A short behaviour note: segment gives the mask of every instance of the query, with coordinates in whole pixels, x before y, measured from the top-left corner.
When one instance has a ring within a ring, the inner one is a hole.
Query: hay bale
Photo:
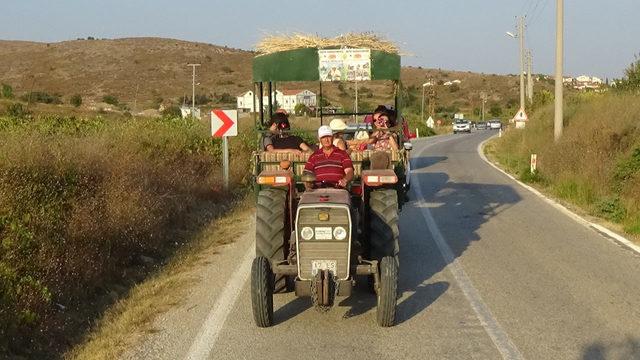
[[[323,38],[316,35],[311,35],[295,33],[291,35],[269,35],[262,39],[256,46],[256,51],[262,54],[269,54],[277,52],[305,48],[316,48],[320,49],[333,48],[366,48],[383,51],[390,53],[399,54],[399,48],[392,42],[374,33],[349,33],[340,35],[333,38]]]

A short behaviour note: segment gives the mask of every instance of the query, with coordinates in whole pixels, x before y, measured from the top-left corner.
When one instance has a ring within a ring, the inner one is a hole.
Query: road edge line
[[[480,143],[476,149],[482,160],[524,188],[540,198],[577,222],[586,227],[597,232],[604,238],[628,249],[640,255],[640,247],[625,237],[599,224],[590,221],[575,213],[563,205],[552,199],[533,187],[522,182],[489,160],[484,153],[484,148],[486,143],[495,137],[495,135]]]
[[[255,256],[254,249],[251,245],[246,252],[241,263],[229,279],[202,325],[190,347],[187,355],[184,359],[195,360],[204,359],[209,357],[217,341],[218,337],[242,290],[250,275],[251,265]]]
[[[479,292],[473,285],[473,283],[456,257],[442,234],[428,207],[420,206],[420,213],[424,219],[443,260],[447,263],[446,267],[452,275],[483,328],[492,341],[494,345],[504,359],[514,360],[525,359],[507,333],[502,327],[485,302]],[[417,177],[415,181],[417,186],[413,190],[420,198],[419,203],[427,203],[422,192],[420,180]],[[429,144],[422,149],[418,155],[422,155],[426,149],[432,145],[438,144],[447,141],[442,141]]]

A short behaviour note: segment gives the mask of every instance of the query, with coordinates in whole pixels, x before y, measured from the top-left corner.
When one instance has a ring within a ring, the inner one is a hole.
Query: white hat
[[[321,138],[327,136],[333,136],[333,132],[331,128],[325,124],[318,129],[318,138]]]
[[[330,121],[329,127],[334,131],[342,131],[348,128],[347,127],[347,126],[343,120],[338,118],[336,118]]]

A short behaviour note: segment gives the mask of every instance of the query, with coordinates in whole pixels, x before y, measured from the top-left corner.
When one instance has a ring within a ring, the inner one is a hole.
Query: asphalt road
[[[156,323],[159,330],[126,356],[132,358],[299,359],[640,359],[640,256],[579,223],[520,186],[481,160],[477,150],[479,144],[496,132],[480,131],[469,134],[431,138],[415,142],[412,156],[413,176],[411,200],[402,210],[400,224],[400,275],[397,325],[391,328],[378,328],[375,322],[375,298],[362,287],[325,315],[315,312],[308,299],[298,299],[292,294],[275,295],[275,326],[265,329],[256,328],[252,318],[247,267],[253,245],[252,231],[212,260],[213,268],[203,272],[200,285],[180,309],[166,314]]]

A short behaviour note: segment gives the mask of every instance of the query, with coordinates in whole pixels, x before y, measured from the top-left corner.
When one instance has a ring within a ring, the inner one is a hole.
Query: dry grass
[[[5,352],[34,357],[53,357],[79,338],[88,323],[135,284],[155,270],[154,266],[168,258],[183,244],[187,244],[201,228],[208,225],[207,221],[193,222],[193,213],[210,220],[229,207],[235,193],[223,191],[220,186],[220,143],[210,141],[207,128],[201,123],[179,119],[128,119],[108,120],[100,118],[81,119],[50,116],[31,119],[0,118],[0,242],[0,293],[0,354]],[[245,148],[252,146],[248,138],[238,137],[231,143],[235,161],[232,183],[237,194],[237,184],[247,179],[248,167]],[[144,262],[144,258],[154,258],[153,265]]]
[[[129,295],[107,311],[84,343],[65,355],[66,358],[80,360],[117,359],[124,351],[132,345],[146,332],[153,331],[153,321],[157,315],[180,303],[184,296],[185,290],[195,279],[193,271],[204,259],[205,255],[214,252],[216,247],[226,243],[238,235],[237,228],[247,228],[249,215],[253,211],[250,200],[246,200],[232,212],[226,216],[210,223],[190,246],[177,254],[166,267],[153,277],[133,288]]]
[[[384,51],[390,53],[398,54],[399,52],[397,45],[379,35],[372,33],[349,33],[340,35],[333,38],[324,38],[316,35],[302,34],[297,33],[290,35],[269,35],[264,38],[256,45],[256,49],[259,53],[266,54],[282,51],[304,48],[316,48],[320,49],[331,48],[365,48]]]
[[[500,163],[523,180],[534,183],[559,198],[582,208],[585,212],[619,224],[630,234],[640,234],[640,181],[640,127],[638,123],[640,116],[640,103],[637,96],[610,94],[605,95],[585,94],[575,98],[570,98],[565,111],[565,132],[560,142],[553,144],[553,108],[551,104],[538,110],[524,131],[511,130],[502,138],[495,141],[493,152]],[[538,173],[532,176],[529,172],[529,158],[532,153],[538,154]]]

